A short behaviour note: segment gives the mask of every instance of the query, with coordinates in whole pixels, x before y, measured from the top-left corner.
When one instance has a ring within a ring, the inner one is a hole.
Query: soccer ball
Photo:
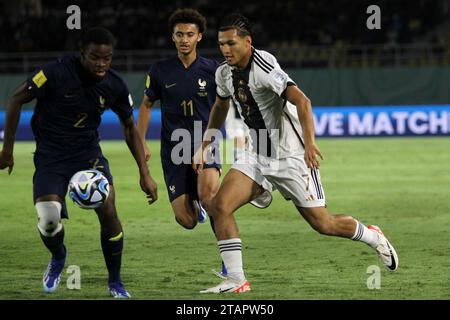
[[[84,209],[94,209],[99,207],[107,200],[109,193],[109,183],[106,177],[98,170],[86,170],[84,171],[80,171],[74,174],[69,183],[68,189],[69,197],[79,206]]]

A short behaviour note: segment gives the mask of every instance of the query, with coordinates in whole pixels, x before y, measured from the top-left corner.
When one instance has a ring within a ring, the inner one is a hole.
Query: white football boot
[[[369,225],[367,228],[377,232],[379,240],[378,245],[374,248],[376,251],[379,257],[385,266],[391,271],[396,271],[398,267],[399,263],[398,256],[394,248],[384,235],[380,228],[374,225]]]
[[[248,281],[247,280],[241,281],[236,281],[232,279],[228,278],[225,280],[220,284],[214,287],[213,287],[200,291],[200,293],[214,293],[218,294],[225,293],[242,293],[249,292],[251,291],[251,287]]]

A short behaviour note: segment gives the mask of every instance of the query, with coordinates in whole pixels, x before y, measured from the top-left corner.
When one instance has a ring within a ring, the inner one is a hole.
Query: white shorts
[[[261,209],[269,206],[272,200],[271,191],[278,190],[286,200],[292,200],[295,205],[299,207],[325,207],[325,194],[321,182],[319,170],[307,168],[303,155],[296,155],[281,159],[271,159],[257,155],[251,152],[246,152],[231,167],[243,173],[265,189],[264,193],[250,202]]]

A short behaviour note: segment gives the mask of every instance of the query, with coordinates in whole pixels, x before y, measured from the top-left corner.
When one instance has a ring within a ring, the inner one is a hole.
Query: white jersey
[[[230,102],[230,106],[225,122],[226,137],[229,139],[241,138],[245,138],[248,134],[247,133],[246,127],[241,117],[237,110],[237,108],[231,100]]]
[[[295,85],[294,81],[281,69],[275,57],[268,52],[252,48],[253,52],[249,65],[245,70],[241,70],[224,63],[217,68],[215,77],[217,86],[217,95],[222,99],[232,98],[244,122],[250,128],[251,151],[260,155],[274,157],[279,159],[288,157],[293,155],[304,154],[303,133],[297,114],[297,108],[285,100],[282,95],[288,86]],[[272,146],[271,152],[267,149]],[[255,131],[260,133],[255,135]]]

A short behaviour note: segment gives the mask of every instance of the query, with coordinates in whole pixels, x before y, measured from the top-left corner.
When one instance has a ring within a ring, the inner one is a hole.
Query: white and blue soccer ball
[[[109,195],[109,183],[107,179],[103,174],[103,173],[97,170],[83,170],[85,171],[80,171],[74,174],[69,183],[68,189],[69,197],[79,206],[84,209],[94,209],[100,207],[107,199]]]

